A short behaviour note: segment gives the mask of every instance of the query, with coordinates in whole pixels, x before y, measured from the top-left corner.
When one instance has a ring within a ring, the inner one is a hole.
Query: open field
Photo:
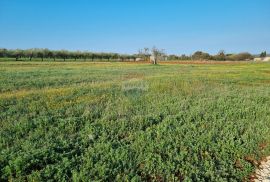
[[[270,63],[249,63],[245,62],[229,64],[178,64],[164,63],[159,65],[119,63],[65,62],[2,62],[0,64],[0,181],[12,180],[17,181],[65,181],[69,180],[80,181],[222,181],[238,181],[247,180],[254,171],[260,160],[270,154]]]

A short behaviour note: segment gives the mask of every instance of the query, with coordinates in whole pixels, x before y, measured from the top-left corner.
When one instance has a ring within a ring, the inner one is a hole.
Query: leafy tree
[[[0,57],[4,57],[8,56],[8,50],[6,49],[0,49]]]
[[[111,54],[111,59],[117,60],[116,59],[120,56],[118,54],[114,53]]]
[[[93,62],[96,57],[96,54],[94,53],[92,53],[91,58],[91,59]]]
[[[199,51],[195,52],[192,56],[192,59],[195,60],[210,60],[211,58],[210,54],[202,52],[203,51]]]
[[[48,58],[51,58],[49,59],[53,58],[55,62],[55,59],[56,55],[55,51],[53,51],[49,50],[47,54]]]
[[[265,58],[267,55],[266,51],[265,51],[261,53],[260,56],[261,58]]]
[[[43,62],[44,56],[44,51],[41,49],[40,48],[37,52],[37,57],[42,59]]]
[[[45,58],[49,58],[49,56],[50,50],[46,48],[47,49],[43,49],[43,57]]]
[[[110,54],[106,53],[103,53],[103,57],[102,55],[103,59],[107,59],[109,62],[110,58]]]
[[[168,58],[168,60],[179,60],[180,58],[176,55],[169,55]]]
[[[226,55],[224,50],[220,50],[222,51],[218,51],[220,52],[215,56],[214,57],[215,60],[221,61],[225,61],[226,59]]]
[[[228,56],[229,61],[230,60],[237,61],[244,61],[253,59],[253,57],[250,53],[246,52],[243,53],[235,54],[233,54]]]
[[[58,56],[64,60],[65,62],[67,58],[69,54],[68,55],[68,51],[64,50],[62,50],[58,52]]]
[[[12,51],[12,53],[11,53],[14,58],[15,56],[17,62],[19,60],[19,57],[20,59],[23,53],[23,51],[19,49],[15,49],[17,50]]]
[[[23,50],[25,57],[29,58],[30,62],[31,61],[34,55],[33,51],[34,53],[34,50],[33,49],[29,49],[24,51]]]

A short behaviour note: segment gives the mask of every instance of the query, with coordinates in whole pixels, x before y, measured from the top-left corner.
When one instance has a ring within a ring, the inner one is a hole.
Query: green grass
[[[270,63],[240,63],[228,65],[173,65],[167,64],[157,65],[120,63],[58,62],[0,62],[0,181],[9,180],[16,181],[130,181],[240,181],[248,178],[256,167],[255,163],[265,156],[270,155]]]

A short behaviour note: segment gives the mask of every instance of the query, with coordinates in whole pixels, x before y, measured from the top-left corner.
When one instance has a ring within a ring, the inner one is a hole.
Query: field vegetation
[[[0,66],[0,181],[135,181],[237,181],[248,180],[262,158],[270,154],[270,63],[203,64],[175,64],[165,63],[157,65],[136,63],[132,64],[128,63],[68,62],[41,62],[1,61]]]

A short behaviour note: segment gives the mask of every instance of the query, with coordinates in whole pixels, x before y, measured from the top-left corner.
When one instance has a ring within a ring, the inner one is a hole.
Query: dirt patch
[[[251,181],[256,182],[270,182],[270,156],[266,158],[260,163],[260,164],[258,168],[257,170],[256,168],[255,174],[251,177]]]

